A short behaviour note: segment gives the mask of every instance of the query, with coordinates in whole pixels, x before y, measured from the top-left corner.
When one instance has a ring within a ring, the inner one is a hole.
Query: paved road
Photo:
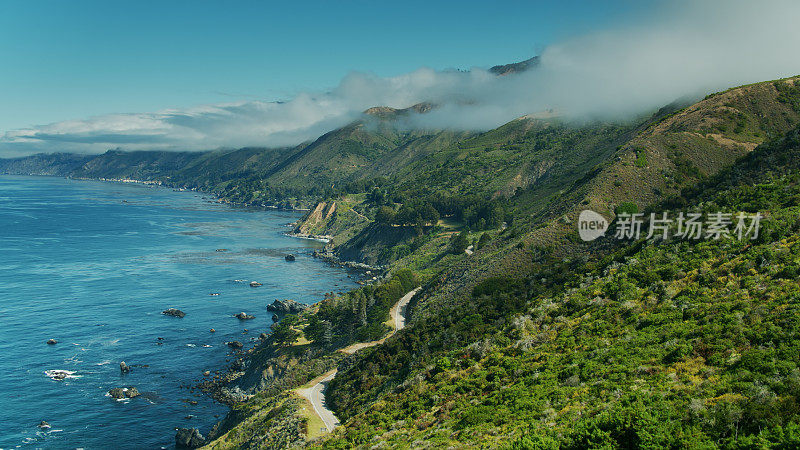
[[[411,291],[404,295],[392,309],[391,314],[394,319],[395,328],[395,332],[400,330],[404,328],[406,319],[407,312],[407,308],[408,304],[413,296],[421,290],[421,287],[417,287],[417,288]]]
[[[317,378],[310,388],[301,389],[297,389],[297,393],[310,401],[315,412],[323,421],[328,431],[332,431],[340,423],[331,410],[326,407],[324,392],[329,382],[335,377],[338,370],[334,369]],[[407,310],[407,306],[410,300],[422,287],[418,287],[404,295],[392,309],[390,313],[394,321],[395,329],[392,333],[405,328],[405,323]],[[354,344],[342,350],[346,353],[352,354],[361,349],[373,346],[382,343],[386,338],[376,341]]]
[[[329,382],[333,379],[338,371],[335,369],[323,375],[316,384],[309,388],[297,390],[298,394],[309,400],[315,412],[322,420],[326,427],[327,431],[331,431],[340,423],[333,413],[326,405],[324,392]]]

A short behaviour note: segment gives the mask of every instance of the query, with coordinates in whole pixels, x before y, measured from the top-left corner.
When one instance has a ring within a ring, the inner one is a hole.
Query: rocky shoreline
[[[269,342],[269,334],[260,332],[259,338],[252,338],[251,346],[237,341],[227,342],[229,352],[226,366],[216,371],[207,370],[190,386],[202,392],[215,401],[230,408],[228,414],[212,426],[211,430],[203,436],[198,428],[176,428],[175,443],[177,448],[198,448],[212,441],[222,435],[236,418],[235,406],[249,399],[252,395],[240,389],[237,383],[244,375],[255,353],[261,353],[267,349],[262,344]],[[298,233],[293,231],[285,233],[289,237],[316,241],[328,244],[323,251],[313,251],[312,256],[329,264],[358,271],[364,274],[364,279],[356,281],[360,285],[373,283],[383,278],[385,268],[352,261],[342,261],[329,249],[333,236]],[[198,189],[172,185],[161,181],[152,181],[129,179],[91,178],[72,178],[75,179],[100,181],[116,183],[130,183],[200,193],[213,198],[213,202],[239,207],[278,211],[308,211],[308,208],[287,208],[264,204],[238,203]],[[307,305],[291,300],[277,300],[265,308],[279,319],[286,314],[301,314],[305,311],[313,308],[316,304]],[[140,395],[134,386],[122,388],[113,388],[108,395],[117,398],[132,398]],[[175,308],[169,308],[161,313],[179,319],[187,316],[185,312]],[[256,316],[242,312],[232,315],[240,320],[250,320]],[[292,432],[293,439],[304,439],[299,433]],[[294,261],[294,255],[286,256],[286,262]],[[276,374],[275,382],[280,385],[284,384]],[[286,386],[286,391],[292,387]]]
[[[211,192],[196,188],[176,185],[160,180],[142,180],[127,178],[106,178],[78,177],[66,176],[65,178],[74,180],[95,181],[100,181],[114,183],[139,184],[149,186],[168,188],[181,192],[195,192],[213,198],[216,203],[223,203],[235,207],[254,208],[266,210],[281,211],[289,211],[306,212],[310,210],[309,208],[289,207],[274,205],[275,204],[259,203],[235,202]]]
[[[237,413],[234,407],[253,396],[241,390],[235,384],[243,375],[253,355],[270,336],[265,333],[260,333],[259,337],[244,343],[234,341],[226,343],[229,351],[226,366],[215,371],[207,370],[191,384],[184,386],[192,390],[197,389],[215,401],[230,408],[225,417],[213,424],[209,432],[203,435],[198,428],[176,427],[175,442],[176,448],[199,448],[219,437],[226,428],[226,422],[236,418],[230,416]],[[139,184],[147,186],[199,193],[210,198],[209,202],[224,204],[235,207],[250,208],[274,211],[288,211],[307,212],[308,208],[287,208],[262,203],[258,204],[233,202],[216,194],[198,189],[174,185],[167,182],[146,180],[103,178],[68,177],[69,179],[131,184]],[[285,314],[298,314],[315,305],[305,305],[292,300],[277,300],[266,308],[279,317]],[[367,272],[382,269],[352,262],[340,262],[331,252],[323,252],[319,254],[315,251],[313,256],[331,264]],[[115,399],[131,399],[140,395],[139,391],[132,386],[109,389],[107,395]],[[291,237],[329,243],[333,237],[285,233]],[[168,308],[160,314],[181,319],[185,317],[186,313],[176,308]],[[250,320],[256,316],[242,312],[232,315],[240,320]],[[295,440],[304,438],[298,433],[291,433]],[[286,262],[294,262],[294,255],[287,255]],[[359,280],[359,284],[365,283]]]

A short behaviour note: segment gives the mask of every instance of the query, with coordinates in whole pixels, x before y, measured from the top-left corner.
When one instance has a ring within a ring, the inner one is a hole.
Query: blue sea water
[[[356,285],[343,269],[329,266],[309,256],[318,243],[284,236],[286,225],[300,217],[296,212],[254,211],[219,204],[194,193],[139,185],[70,180],[58,178],[0,176],[0,448],[26,447],[43,448],[155,448],[174,445],[175,427],[199,427],[204,434],[228,410],[197,391],[186,389],[206,371],[223,368],[228,351],[225,341],[239,340],[249,346],[272,323],[265,307],[276,298],[291,298],[308,304],[320,300],[325,292],[346,290]],[[135,386],[144,395],[121,402],[106,395],[110,388]],[[66,380],[52,380],[46,373],[55,369],[73,372]],[[160,311],[173,306],[187,313],[182,319],[162,315]],[[242,311],[255,315],[257,319],[241,322],[231,315]],[[123,360],[134,369],[122,376],[118,363]],[[297,254],[296,262],[285,262],[285,253]],[[49,431],[37,428],[41,420],[49,421]],[[255,279],[264,285],[253,289],[247,283]],[[49,338],[58,340],[57,345],[46,345]]]

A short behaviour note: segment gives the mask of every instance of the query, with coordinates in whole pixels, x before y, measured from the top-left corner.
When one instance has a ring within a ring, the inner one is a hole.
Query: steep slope
[[[763,142],[778,138],[798,124],[799,95],[792,79],[740,87],[708,98],[684,109],[668,108],[648,119],[621,125],[560,123],[556,120],[522,119],[490,132],[467,137],[428,152],[395,172],[388,184],[372,185],[361,211],[374,222],[338,248],[356,252],[372,244],[378,227],[401,229],[409,235],[383,244],[390,274],[409,268],[422,278],[424,290],[412,300],[410,325],[384,344],[333,363],[340,369],[325,396],[344,426],[318,445],[339,448],[376,445],[495,446],[517,438],[519,447],[650,447],[731,445],[737,438],[749,443],[782,442],[798,436],[795,364],[789,356],[794,353],[796,279],[790,267],[796,264],[798,169],[797,131],[765,145],[725,173],[725,168]],[[576,213],[589,205],[611,217],[619,206],[644,210],[663,201],[662,207],[692,207],[769,212],[772,219],[757,242],[580,242],[575,227]],[[328,298],[304,323],[314,351],[380,333],[380,315],[372,315],[373,291],[386,287],[380,283],[344,296]],[[451,243],[464,233],[475,246],[471,255]],[[297,367],[331,366],[304,352]],[[299,384],[323,372],[311,370],[304,379],[295,368],[291,380]],[[628,178],[650,184],[621,189]],[[769,347],[766,366],[754,363]],[[487,204],[486,222],[473,220]],[[780,341],[764,339],[762,325]],[[762,305],[781,312],[768,317]],[[258,373],[263,369],[256,362],[247,372]],[[438,212],[442,221],[426,228]],[[493,207],[504,210],[499,221]]]
[[[441,281],[431,299],[419,305],[418,314],[429,307],[436,308],[454,301],[486,277],[511,273],[527,276],[532,266],[523,262],[544,254],[553,253],[561,258],[581,257],[587,248],[578,238],[574,223],[580,210],[591,209],[612,218],[618,206],[628,204],[640,210],[670,195],[674,195],[722,169],[765,140],[781,135],[800,122],[800,87],[794,85],[797,77],[734,88],[701,101],[641,127],[602,162],[588,169],[570,185],[564,185],[543,203],[541,187],[535,184],[513,197],[514,223],[501,237],[483,251],[450,265],[439,277]]]
[[[606,258],[567,262],[554,259],[539,268],[535,277],[517,278],[514,274],[488,279],[471,291],[469,302],[414,321],[410,328],[339,372],[328,388],[328,399],[345,425],[324,443],[325,447],[386,445],[497,446],[514,440],[522,448],[759,447],[790,445],[800,437],[800,382],[796,357],[800,327],[800,286],[797,279],[800,247],[800,208],[800,128],[766,145],[684,195],[685,207],[706,211],[761,212],[768,216],[757,239],[692,240],[612,242],[592,247]],[[674,198],[654,210],[675,206]]]
[[[0,159],[0,173],[4,174],[21,175],[67,176],[93,157],[88,156],[58,153],[52,154],[38,154],[27,157],[14,158],[10,159]]]
[[[123,178],[144,181],[155,181],[162,180],[180,170],[193,161],[202,157],[202,153],[196,152],[170,152],[158,151],[136,152],[125,152],[117,150],[110,150],[104,154],[94,157],[72,172],[70,176],[77,178],[96,178],[119,179]]]

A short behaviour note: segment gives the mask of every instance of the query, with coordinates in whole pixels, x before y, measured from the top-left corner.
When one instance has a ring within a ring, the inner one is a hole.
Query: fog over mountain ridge
[[[754,4],[739,0],[732,1],[676,2],[648,21],[576,37],[547,47],[540,56],[539,63],[527,71],[499,76],[481,67],[465,72],[423,68],[393,77],[380,77],[371,73],[352,72],[328,92],[302,93],[287,102],[244,101],[146,113],[121,113],[64,121],[0,133],[0,157],[11,157],[40,152],[65,151],[96,154],[116,147],[126,150],[203,150],[249,146],[278,147],[298,144],[359,118],[365,109],[376,106],[403,108],[425,101],[439,105],[427,114],[412,117],[410,127],[480,130],[491,129],[520,116],[550,109],[567,118],[624,118],[656,108],[683,96],[704,94],[741,84],[800,74],[800,61],[795,56],[800,45],[800,30],[794,22],[800,15],[800,3],[783,0]]]

